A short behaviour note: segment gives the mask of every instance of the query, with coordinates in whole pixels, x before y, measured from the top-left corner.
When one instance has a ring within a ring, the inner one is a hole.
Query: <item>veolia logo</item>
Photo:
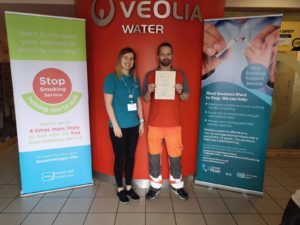
[[[176,20],[187,20],[191,21],[196,20],[202,23],[202,16],[199,5],[192,6],[187,3],[184,3],[183,7],[178,7],[178,2],[171,2],[164,0],[160,0],[154,1],[153,5],[151,0],[147,1],[131,1],[127,4],[123,1],[118,1],[119,5],[124,17],[128,20],[136,11],[137,16],[142,19],[149,19],[153,17],[153,16],[159,19],[165,19],[172,16]],[[107,17],[105,11],[102,7],[97,13],[97,4],[101,1],[93,0],[92,5],[92,17],[94,21],[97,25],[102,27],[107,25],[113,20],[115,13],[115,5],[113,0],[100,0],[103,1],[109,1],[110,8]],[[122,27],[124,33],[163,33],[163,26],[155,24],[147,25],[149,24],[136,24],[128,26],[123,24]]]
[[[92,17],[95,23],[99,26],[105,26],[109,24],[112,20],[114,16],[115,12],[115,8],[113,0],[107,0],[109,1],[110,9],[109,13],[107,17],[105,17],[105,13],[104,9],[100,9],[99,12],[98,17],[96,14],[96,6],[97,0],[93,0],[92,7]]]

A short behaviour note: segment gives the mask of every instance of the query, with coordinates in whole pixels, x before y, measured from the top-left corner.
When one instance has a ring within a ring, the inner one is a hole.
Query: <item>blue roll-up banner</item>
[[[263,185],[266,153],[274,80],[274,76],[281,19],[281,15],[209,20],[205,20],[204,31],[204,41],[202,71],[201,108],[200,116],[199,145],[196,179],[196,184],[204,185],[259,195],[263,194]]]
[[[9,12],[5,13],[13,85],[17,126],[21,181],[21,195],[27,195],[80,186],[84,186],[93,184],[91,164],[91,152],[89,122],[87,76],[85,29],[85,20],[79,19],[38,15]]]

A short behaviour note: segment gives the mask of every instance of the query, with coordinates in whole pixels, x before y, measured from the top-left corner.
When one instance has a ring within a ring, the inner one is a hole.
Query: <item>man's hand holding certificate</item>
[[[155,74],[155,86],[156,84],[155,93],[155,99],[166,100],[174,100],[175,98],[175,91],[176,71],[156,71]]]

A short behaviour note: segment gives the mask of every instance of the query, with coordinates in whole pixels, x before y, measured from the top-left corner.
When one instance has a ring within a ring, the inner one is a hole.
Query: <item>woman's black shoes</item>
[[[123,191],[117,192],[117,196],[118,196],[120,202],[124,203],[128,203],[129,201],[128,195],[132,200],[137,201],[141,198],[139,196],[132,188],[129,190],[123,190],[125,189],[121,190]]]
[[[129,196],[132,200],[137,201],[140,199],[139,195],[131,188],[132,189],[125,191],[127,192],[127,196]]]
[[[127,191],[123,189],[124,190],[122,190],[119,192],[117,192],[117,196],[118,196],[120,202],[124,203],[128,203],[129,202],[129,198],[127,196]]]

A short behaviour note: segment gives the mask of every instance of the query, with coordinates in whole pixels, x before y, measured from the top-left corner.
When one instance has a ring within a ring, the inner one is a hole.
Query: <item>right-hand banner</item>
[[[205,20],[202,69],[202,79],[198,160],[197,164],[196,183],[213,187],[217,187],[259,195],[263,194],[263,186],[265,162],[272,98],[278,45],[280,33],[281,15]]]

